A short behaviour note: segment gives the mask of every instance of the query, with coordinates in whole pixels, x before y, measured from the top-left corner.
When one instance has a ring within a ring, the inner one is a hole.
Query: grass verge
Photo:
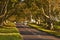
[[[18,35],[0,35],[0,40],[22,40],[20,36]]]
[[[4,28],[0,28],[0,40],[23,40],[23,39],[18,31],[16,27],[2,27]]]
[[[60,32],[58,32],[50,30],[45,29],[40,26],[39,26],[32,24],[28,24],[29,26],[37,29],[48,33],[58,37],[60,37]]]
[[[18,33],[18,29],[17,31],[16,27],[12,28],[8,28],[4,27],[6,28],[0,28],[0,33]]]

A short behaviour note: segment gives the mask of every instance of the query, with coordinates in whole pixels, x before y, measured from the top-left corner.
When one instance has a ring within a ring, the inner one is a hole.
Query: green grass
[[[40,26],[39,26],[32,24],[27,24],[30,26],[39,30],[46,32],[50,34],[52,34],[56,36],[60,37],[60,32],[49,30],[45,29]]]
[[[16,27],[12,28],[8,28],[4,27],[6,28],[0,28],[0,33],[18,33],[18,29],[17,31]]]
[[[16,27],[2,27],[4,28],[0,28],[0,40],[23,40],[23,39],[18,31]]]
[[[7,27],[16,27],[16,25],[12,22],[9,21],[9,22],[4,25]]]
[[[60,29],[60,25],[54,25],[55,27],[55,29]]]
[[[18,29],[17,29],[15,24],[11,22],[10,21],[7,25],[0,27],[0,40],[23,40],[23,39],[18,31]]]
[[[18,35],[0,35],[0,40],[22,40],[20,36]]]
[[[10,22],[8,24],[2,27],[0,27],[0,40],[23,40],[23,39],[18,31],[18,30],[15,25],[14,23]]]

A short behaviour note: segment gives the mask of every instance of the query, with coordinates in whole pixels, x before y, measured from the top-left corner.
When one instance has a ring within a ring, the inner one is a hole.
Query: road
[[[18,27],[17,27],[24,40],[60,40],[60,38],[58,38],[49,34],[38,30],[33,28],[31,28],[28,26],[20,26]]]

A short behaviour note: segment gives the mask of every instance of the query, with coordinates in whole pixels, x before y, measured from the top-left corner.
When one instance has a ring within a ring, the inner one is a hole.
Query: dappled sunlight
[[[0,38],[1,36],[0,40],[24,40],[22,39],[26,40],[53,40],[51,38],[53,37],[55,40],[59,40],[60,39],[56,37],[60,37],[60,0],[0,0]],[[35,36],[31,37],[33,36],[31,35],[35,35],[36,39],[33,37]],[[50,38],[50,39],[47,39],[47,37]],[[27,36],[28,35],[30,36]],[[38,35],[40,36],[37,36]]]
[[[60,36],[60,32],[55,31],[51,30],[49,30],[45,29],[40,26],[34,25],[35,24],[30,24],[28,25],[39,30],[46,32],[50,34],[52,34],[56,36]]]

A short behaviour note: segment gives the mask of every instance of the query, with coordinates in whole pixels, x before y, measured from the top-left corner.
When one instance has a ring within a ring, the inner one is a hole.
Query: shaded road
[[[21,27],[17,27],[24,40],[60,40],[60,38],[56,38],[56,37],[44,32],[36,30],[36,29],[28,27],[29,26],[19,26]]]

